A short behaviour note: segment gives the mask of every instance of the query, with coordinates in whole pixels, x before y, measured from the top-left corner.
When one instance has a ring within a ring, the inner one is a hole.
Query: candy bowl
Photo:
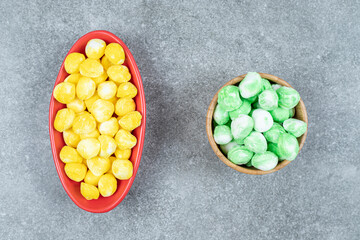
[[[233,79],[228,82],[220,88],[211,101],[207,112],[206,121],[206,129],[209,142],[213,150],[220,160],[233,169],[246,174],[261,175],[268,174],[280,170],[289,164],[297,155],[290,156],[281,161],[277,161],[276,155],[269,150],[271,146],[276,145],[269,142],[268,150],[263,152],[266,141],[261,132],[265,132],[271,125],[275,128],[281,128],[285,131],[276,121],[281,121],[281,119],[276,119],[277,116],[281,117],[281,112],[277,115],[271,111],[272,116],[274,116],[274,126],[272,118],[270,123],[266,123],[258,124],[259,119],[268,117],[263,113],[270,115],[266,110],[273,109],[273,103],[268,101],[265,103],[262,99],[271,99],[271,92],[265,89],[280,87],[284,86],[289,88],[282,88],[278,91],[278,95],[282,94],[283,90],[294,91],[291,85],[284,80],[271,74],[259,73],[258,78],[266,82],[268,86],[264,84],[261,95],[256,102],[252,102],[241,105],[238,100],[236,89],[239,84],[248,74],[244,74]],[[307,134],[307,129],[308,119],[306,109],[303,101],[297,96],[298,105],[289,105],[293,99],[285,97],[279,100],[279,107],[280,103],[284,108],[280,109],[295,109],[295,115],[293,116],[289,113],[288,119],[283,123],[288,132],[281,135],[281,141],[278,134],[279,142],[284,145],[288,141],[298,146],[297,154],[304,145]],[[246,141],[251,142],[256,145],[261,146],[263,153],[255,154],[249,150],[249,146]],[[244,163],[251,159],[248,163],[263,163],[264,158],[268,158],[272,165],[267,162],[267,166],[262,171],[260,166],[256,167]],[[253,95],[251,87],[247,92],[241,92],[241,88],[245,86],[245,81],[240,85],[241,99],[246,93],[245,99],[252,99],[247,97]],[[303,124],[300,134],[292,129],[297,124]],[[225,144],[220,147],[218,143],[222,144],[227,142],[229,147],[227,156],[223,152]],[[251,104],[260,104],[262,109],[251,110]],[[244,109],[252,116],[253,120],[245,114],[240,114],[236,111],[244,111]],[[229,112],[229,117],[221,119],[222,112]],[[242,139],[246,136],[245,140],[238,142],[237,138]],[[224,110],[216,110],[218,105]],[[229,144],[229,138],[235,138]],[[269,85],[270,82],[278,85]],[[226,93],[228,98],[224,100]],[[270,134],[265,138],[271,138]],[[236,146],[230,146],[232,142]],[[248,146],[247,150],[243,144]],[[237,109],[233,111],[228,111],[232,109]],[[233,128],[234,124],[238,128]],[[251,75],[256,73],[248,73]],[[227,122],[230,117],[232,119]],[[231,121],[231,125],[227,124]],[[220,126],[215,127],[219,123]],[[221,96],[218,97],[219,92]],[[217,104],[220,102],[221,106]],[[241,157],[235,158],[241,155]]]

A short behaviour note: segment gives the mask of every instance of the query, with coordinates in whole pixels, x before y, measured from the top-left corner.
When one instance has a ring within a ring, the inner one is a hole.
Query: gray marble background
[[[360,5],[359,1],[316,0],[312,1],[134,1],[19,1],[1,0],[0,5],[0,179],[0,239],[251,239],[360,239],[360,192],[359,141]],[[97,29],[109,30],[121,38],[132,51],[142,75],[147,101],[147,124],[146,141],[139,172],[129,193],[122,203],[112,211],[104,214],[92,214],[79,209],[66,194],[58,178],[52,158],[48,132],[48,106],[55,79],[64,56],[76,40],[84,34]],[[309,118],[309,129],[307,141],[298,158],[283,170],[266,176],[251,176],[239,173],[224,165],[215,155],[209,145],[205,130],[205,117],[208,105],[215,92],[227,81],[248,71],[268,72],[286,80],[299,91],[307,107]]]

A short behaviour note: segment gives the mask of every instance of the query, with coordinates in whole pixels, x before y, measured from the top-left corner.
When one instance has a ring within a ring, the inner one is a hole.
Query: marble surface
[[[2,0],[0,4],[0,135],[1,139],[0,150],[0,239],[253,239],[360,239],[360,145],[359,115],[360,91],[358,76],[360,72],[360,3],[356,1],[317,0],[311,1],[146,1],[38,1],[16,1]],[[120,37],[130,48],[138,64],[143,80],[147,103],[147,123],[146,142],[138,174],[128,195],[120,205],[110,212],[103,214],[92,214],[79,209],[66,194],[58,178],[52,158],[48,132],[48,106],[55,79],[64,56],[76,40],[85,33],[99,29],[108,30]],[[307,107],[309,119],[308,138],[298,158],[281,171],[265,176],[251,176],[239,173],[224,165],[215,155],[209,145],[205,130],[205,117],[208,105],[216,91],[227,81],[249,71],[266,72],[283,78],[299,91]]]

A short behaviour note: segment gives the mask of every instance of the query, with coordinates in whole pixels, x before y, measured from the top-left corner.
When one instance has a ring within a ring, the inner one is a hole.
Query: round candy
[[[137,142],[137,138],[134,136],[129,132],[123,129],[120,129],[115,136],[115,140],[120,150],[130,149],[134,147],[135,146]]]
[[[85,60],[80,64],[80,71],[81,75],[86,76],[84,77],[94,78],[98,77],[102,75],[104,71],[103,67],[100,62],[94,59],[89,58]]]
[[[239,144],[234,140],[226,144],[220,145],[220,148],[225,155],[227,155],[230,150],[234,147],[239,146]]]
[[[116,159],[112,164],[112,171],[115,177],[118,179],[122,180],[126,180],[133,176],[133,165],[131,161],[122,159]]]
[[[108,68],[113,65],[108,59],[105,55],[104,55],[101,60],[101,64],[103,65],[105,71],[107,71]]]
[[[230,118],[229,117],[229,112],[224,109],[218,104],[217,104],[214,111],[214,120],[218,125],[222,125],[227,123],[228,122]]]
[[[291,161],[295,159],[299,151],[299,145],[297,140],[292,134],[286,133],[284,133],[280,135],[277,145],[278,147],[278,152],[282,158]]]
[[[278,162],[278,157],[273,153],[269,151],[267,151],[263,153],[256,153],[253,157],[251,161],[251,162],[254,167],[263,171],[268,171],[273,169],[277,166]]]
[[[67,77],[65,78],[64,82],[73,83],[73,84],[77,84],[80,78],[81,78],[81,74],[79,73],[75,73],[71,74]]]
[[[274,153],[279,159],[279,161],[285,160],[285,158],[283,158],[280,154],[278,150],[278,148],[277,144],[273,143],[270,142],[268,145],[268,151],[270,151]]]
[[[82,157],[86,159],[89,159],[94,157],[97,156],[100,151],[100,143],[98,139],[94,138],[87,138],[80,141],[77,147],[77,150]],[[89,167],[89,162],[88,165]]]
[[[85,56],[83,54],[79,53],[70,53],[66,58],[64,64],[65,69],[67,73],[71,74],[79,72],[80,64],[85,60]]]
[[[106,46],[105,53],[106,58],[113,64],[123,64],[125,60],[125,54],[123,49],[121,45],[117,43],[111,43]]]
[[[261,133],[253,131],[249,136],[244,139],[244,143],[248,150],[249,150],[256,153],[262,153],[266,151],[267,149],[267,143],[265,138]]]
[[[282,85],[276,84],[272,84],[272,89],[275,91],[281,87],[282,87]]]
[[[112,116],[114,112],[114,105],[109,101],[104,100],[102,99],[98,99],[92,104],[91,109],[91,114],[93,115],[97,122],[104,122],[110,119]]]
[[[82,100],[84,100],[88,99],[94,95],[96,89],[96,85],[94,81],[90,78],[86,77],[81,77],[83,78],[80,78],[78,83],[76,87],[76,93],[78,98]]]
[[[240,165],[248,163],[251,159],[254,154],[253,152],[249,151],[246,147],[242,146],[236,146],[231,149],[228,154],[228,159],[235,164]]]
[[[226,111],[232,111],[240,107],[242,103],[239,93],[239,89],[235,86],[233,86],[229,85],[231,86],[226,86],[221,89],[218,94],[218,99],[217,101],[220,106]]]
[[[88,184],[90,184],[94,186],[97,186],[98,184],[99,178],[100,180],[101,175],[99,176],[94,175],[90,170],[88,170],[84,179],[84,182]]]
[[[88,111],[91,111],[91,107],[94,102],[99,99],[100,99],[100,98],[96,92],[95,92],[93,96],[90,98],[86,100],[85,101],[86,109],[87,107]]]
[[[240,114],[245,114],[245,115],[249,114],[249,113],[251,110],[251,103],[247,100],[243,100],[241,106],[238,108],[234,110],[229,112],[229,115],[231,119],[232,120],[236,119]]]
[[[66,104],[67,104],[74,100],[75,98],[75,86],[73,83],[63,82],[58,84],[57,84],[54,89],[53,95],[55,99],[61,103]]]
[[[108,77],[107,73],[104,71],[104,73],[98,77],[92,78],[92,80],[96,83],[94,84],[98,85],[103,82],[105,82]]]
[[[291,108],[293,109],[289,109],[289,118],[290,118],[294,117],[295,113],[295,108]]]
[[[252,118],[246,115],[242,114],[232,121],[231,126],[231,130],[232,136],[236,139],[243,139],[248,136],[253,129],[254,125],[254,122]]]
[[[105,41],[104,41],[101,39],[91,39],[87,44],[85,48],[85,52],[88,58],[99,59],[103,56],[105,51],[106,45]]]
[[[258,97],[258,95],[254,95],[253,97],[248,98],[244,98],[244,100],[248,101],[250,103],[255,103],[253,102],[257,101]]]
[[[63,133],[63,138],[66,144],[67,145],[76,148],[78,143],[81,141],[80,136],[77,134],[70,128],[70,129],[65,130]]]
[[[225,144],[229,143],[232,139],[231,131],[229,127],[225,125],[218,125],[220,126],[216,126],[214,130],[214,139],[217,144]]]
[[[252,116],[252,117],[254,121],[254,129],[259,132],[265,132],[269,130],[272,126],[273,125],[273,121],[272,117],[268,111],[261,109],[257,109],[253,111]]]
[[[96,121],[94,117],[88,112],[81,112],[80,114],[76,116],[73,122],[73,131],[77,134],[87,134],[93,132],[96,128]]]
[[[70,179],[74,181],[79,182],[83,180],[86,174],[87,168],[84,164],[80,163],[66,163],[64,169],[66,174]]]
[[[127,82],[131,79],[131,75],[128,68],[126,66],[120,65],[113,65],[108,68],[107,73],[110,79],[111,80],[117,83],[122,83]]]
[[[109,156],[110,164],[112,167],[112,164],[116,159],[116,157],[111,156],[110,158]],[[112,169],[112,168],[111,166],[110,169],[105,173],[109,173],[113,174]]]
[[[277,143],[280,135],[286,132],[284,128],[279,124],[275,122],[274,122],[272,127],[267,131],[263,133],[264,136],[268,142]]]
[[[100,135],[99,131],[96,129],[95,128],[92,132],[88,133],[81,134],[79,135],[81,140],[83,139],[90,138],[98,138]]]
[[[76,98],[74,100],[67,104],[67,108],[72,109],[75,113],[79,113],[85,111],[86,107],[84,101],[80,99]]]
[[[100,194],[104,197],[108,197],[112,195],[113,195],[117,188],[117,181],[113,175],[108,173],[106,174],[104,174],[100,179],[98,183],[98,187]]]
[[[259,95],[258,102],[261,108],[265,110],[273,110],[277,108],[278,106],[278,97],[275,91],[271,89],[272,90],[265,90]]]
[[[93,186],[93,185],[82,182],[80,186],[80,191],[83,197],[88,200],[98,199],[99,195],[99,191],[97,187]]]
[[[133,111],[128,113],[127,114],[120,118],[119,123],[120,127],[128,131],[132,131],[133,130],[141,125],[142,115],[137,111]]]
[[[129,82],[124,82],[126,83],[121,83],[118,88],[117,93],[117,97],[122,98],[126,97],[130,98],[134,98],[137,94],[137,89],[134,84],[133,84]]]
[[[62,132],[65,130],[69,129],[73,124],[75,117],[75,113],[74,111],[70,109],[65,108],[60,110],[59,110],[56,115],[54,122],[54,127],[57,131]]]
[[[287,87],[284,86],[276,90],[277,94],[279,98],[279,106],[285,109],[289,109],[293,108],[298,104],[300,100],[300,96],[298,92],[294,89],[289,87]]]
[[[239,85],[240,93],[243,98],[249,98],[254,96],[258,94],[262,89],[263,84],[261,76],[258,73],[254,72],[249,72],[245,77],[240,83]]]
[[[282,107],[279,107],[273,110],[269,111],[274,121],[277,122],[281,123],[285,121],[285,120],[289,118],[289,110],[281,108]]]
[[[100,98],[106,100],[108,100],[112,98],[116,95],[117,87],[115,83],[111,81],[106,81],[104,82],[99,84],[98,87],[97,92]]]
[[[121,150],[117,148],[115,152],[115,155],[117,159],[129,159],[131,155],[131,149],[129,149]]]
[[[261,91],[272,89],[272,86],[270,82],[268,82],[270,81],[264,78],[262,78],[262,82],[263,86],[262,84],[262,90]]]
[[[111,167],[111,163],[109,159],[110,158],[104,158],[96,156],[87,160],[87,165],[91,172],[96,176],[100,176],[107,172]]]
[[[130,98],[120,98],[116,103],[115,108],[115,112],[119,117],[123,116],[132,111],[135,111],[135,107],[136,107],[134,100]]]
[[[119,125],[117,119],[114,117],[113,117],[108,120],[99,124],[99,130],[101,134],[108,135],[112,137],[114,137],[116,133],[117,133],[119,129]]]
[[[305,133],[307,129],[307,124],[304,122],[300,120],[292,118],[285,120],[283,124],[284,129],[288,132],[292,134],[296,137],[299,137]]]
[[[105,158],[109,158],[115,151],[117,147],[117,145],[115,141],[112,137],[106,135],[102,135],[98,137],[98,139],[100,143],[100,151],[99,156]]]
[[[78,153],[76,149],[72,147],[68,146],[65,146],[61,149],[60,154],[60,159],[65,163],[82,163],[83,159]]]

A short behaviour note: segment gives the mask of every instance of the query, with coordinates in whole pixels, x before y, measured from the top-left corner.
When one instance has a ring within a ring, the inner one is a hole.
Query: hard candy
[[[264,136],[268,142],[277,143],[280,135],[286,132],[284,128],[279,124],[275,122],[274,122],[272,127],[267,131],[263,133]]]
[[[240,100],[239,89],[235,86],[225,86],[219,91],[218,96],[218,104],[226,111],[232,111],[240,107],[242,103],[241,98]]]
[[[282,85],[276,84],[272,84],[272,89],[275,91],[280,88],[282,87]]]
[[[245,115],[249,114],[249,113],[251,110],[251,103],[249,101],[245,100],[243,100],[241,106],[238,108],[234,110],[229,112],[229,115],[231,119],[232,120],[236,119],[240,114],[245,114]]]
[[[222,125],[226,124],[229,120],[229,112],[225,110],[225,109],[220,106],[222,105],[217,104],[214,111],[214,116],[213,116],[215,121],[218,125]]]
[[[295,89],[288,87],[283,86],[276,90],[277,94],[279,98],[279,106],[285,109],[289,109],[293,108],[297,105],[300,100],[300,96],[298,92]]]
[[[279,159],[279,161],[281,161],[285,159],[286,158],[281,157],[280,153],[279,153],[277,144],[275,143],[270,143],[272,142],[268,143],[268,149],[266,150],[273,152]]]
[[[258,153],[262,153],[266,151],[267,149],[267,142],[265,138],[261,133],[254,131],[249,135],[249,136],[244,139],[244,143],[247,148],[248,149],[253,152]]]
[[[80,191],[83,197],[88,200],[97,199],[98,199],[99,195],[99,192],[97,187],[93,185],[86,183],[82,182],[80,186]]]
[[[248,136],[253,129],[254,125],[254,122],[252,118],[244,114],[240,114],[231,124],[231,132],[234,138],[237,139],[243,139]]]
[[[234,141],[228,142],[230,143],[220,145],[220,148],[225,155],[227,155],[230,150],[234,147],[239,146],[239,144],[233,140]]]
[[[271,115],[274,121],[277,122],[281,123],[285,121],[285,120],[289,118],[289,110],[281,108],[282,107],[279,107],[275,109],[268,112],[271,114]]]
[[[251,159],[254,154],[254,153],[250,151],[244,146],[236,146],[229,151],[228,155],[228,159],[235,164],[239,165],[248,163]]]
[[[263,132],[267,131],[272,127],[273,123],[273,119],[269,112],[265,110],[261,109],[257,109],[253,111],[252,116],[252,117],[254,121],[254,129],[259,132]]]
[[[249,103],[253,103],[257,101],[258,97],[258,95],[254,95],[253,97],[248,98],[244,98],[245,101],[246,99]]]
[[[290,118],[294,117],[295,113],[295,108],[291,108],[293,109],[289,109],[289,118]]]
[[[105,174],[100,178],[98,183],[98,187],[100,194],[104,197],[108,197],[112,195],[113,195],[117,188],[117,181],[115,177],[112,174],[108,173],[106,174]]]
[[[292,134],[286,133],[284,133],[280,135],[277,145],[278,147],[278,152],[281,157],[286,159],[287,160],[291,161],[295,159],[299,151],[299,145],[297,140]]]
[[[259,95],[258,102],[261,108],[265,110],[273,110],[277,108],[278,106],[278,96],[275,91],[271,89],[272,90],[265,90]]]
[[[296,137],[299,137],[305,133],[307,129],[307,124],[304,122],[300,120],[292,118],[291,118],[284,121],[283,126],[286,131],[292,134]]]
[[[278,158],[273,152],[267,151],[263,153],[256,153],[252,159],[251,162],[254,167],[263,171],[268,171],[273,169],[277,166],[278,162]]]
[[[270,81],[264,78],[262,78],[262,85],[263,83],[262,87],[262,91],[270,89],[272,89],[272,86],[270,82],[268,82]]]
[[[225,144],[229,143],[232,139],[231,131],[229,127],[225,125],[218,125],[220,126],[216,126],[214,130],[214,139],[217,144]]]
[[[258,94],[262,90],[263,82],[261,77],[260,74],[259,74],[255,72],[249,72],[245,77],[240,83],[239,85],[240,93],[243,98],[249,98],[254,96]]]

